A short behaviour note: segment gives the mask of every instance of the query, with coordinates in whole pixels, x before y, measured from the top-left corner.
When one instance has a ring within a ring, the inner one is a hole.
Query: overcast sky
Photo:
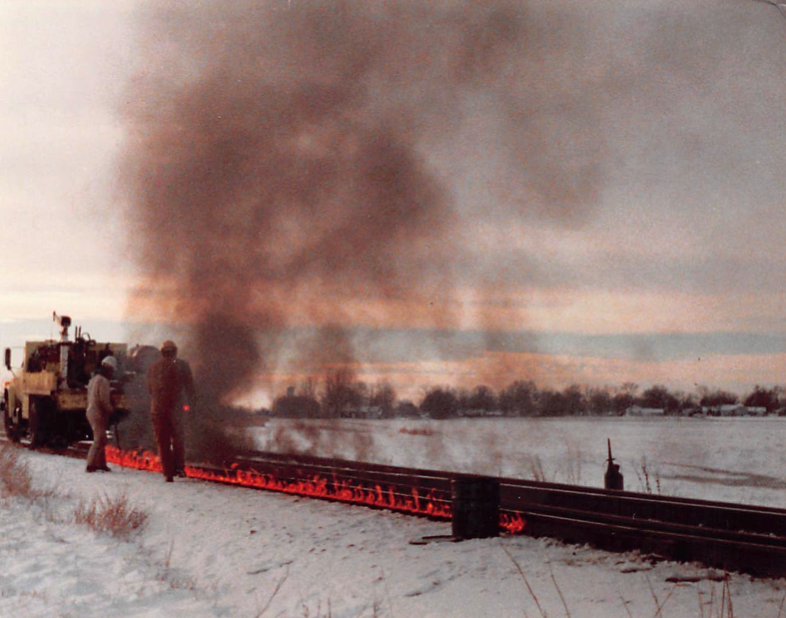
[[[623,3],[556,1],[523,4],[538,42],[537,71],[521,89],[533,92],[539,126],[549,126],[543,153],[530,153],[522,166],[547,175],[551,165],[583,170],[597,162],[593,183],[591,204],[558,213],[560,201],[529,196],[520,169],[511,169],[503,152],[505,134],[528,129],[497,123],[482,91],[454,103],[463,121],[452,126],[449,138],[426,135],[419,146],[448,192],[452,209],[460,213],[455,260],[457,319],[442,346],[431,321],[409,306],[398,321],[395,312],[343,312],[354,335],[369,344],[357,350],[365,378],[387,377],[412,394],[424,383],[476,384],[504,371],[501,382],[528,377],[555,384],[664,384],[687,390],[700,383],[744,392],[755,384],[786,383],[786,217],[783,206],[786,184],[782,161],[786,150],[786,21],[774,7],[751,0],[635,0]],[[48,336],[50,312],[69,313],[95,337],[129,339],[144,336],[127,325],[143,318],[128,311],[127,294],[140,283],[118,181],[121,155],[129,133],[124,117],[132,82],[149,69],[142,61],[145,2],[60,1],[0,0],[0,313],[0,345],[17,347],[27,335]],[[306,0],[281,1],[282,10],[298,11]],[[390,298],[353,298],[357,304],[390,303]],[[208,2],[194,2],[192,12],[208,14]],[[175,24],[184,32],[200,24]]]

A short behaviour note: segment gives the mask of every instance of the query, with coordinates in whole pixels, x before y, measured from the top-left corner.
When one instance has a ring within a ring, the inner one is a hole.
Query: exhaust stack
[[[55,321],[61,326],[60,351],[60,369],[62,378],[67,380],[68,372],[68,364],[70,343],[68,330],[72,322],[71,318],[68,316],[59,316],[53,311],[53,321]]]

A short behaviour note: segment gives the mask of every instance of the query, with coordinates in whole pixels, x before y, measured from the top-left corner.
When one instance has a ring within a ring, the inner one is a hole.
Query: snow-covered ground
[[[516,537],[455,543],[410,544],[422,536],[449,533],[449,525],[375,510],[190,480],[166,484],[159,474],[116,468],[112,474],[85,474],[83,461],[21,450],[39,486],[54,487],[60,496],[31,503],[13,497],[0,500],[0,616],[12,618],[249,617],[417,618],[460,618],[564,616],[579,618],[717,617],[727,605],[714,573],[696,565],[654,564],[634,554],[612,554],[547,540]],[[122,494],[150,515],[145,526],[125,540],[109,538],[67,520],[78,500]],[[786,591],[786,580],[755,580],[743,575],[732,575],[730,585],[735,616],[776,618]],[[696,578],[689,582],[668,581],[674,578]]]
[[[487,474],[602,487],[607,455],[607,437],[612,440],[613,454],[621,465],[628,491],[647,491],[648,482],[651,492],[705,499],[786,507],[786,417],[744,418],[605,418],[483,419],[444,421],[398,420],[387,421],[327,420],[303,421],[272,419],[263,427],[253,430],[258,445],[265,450],[296,451],[321,456],[330,456],[387,464]]]

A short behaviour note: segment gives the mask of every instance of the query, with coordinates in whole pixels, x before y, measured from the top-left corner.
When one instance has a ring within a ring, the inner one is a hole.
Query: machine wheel
[[[18,425],[13,420],[10,409],[9,410],[7,399],[4,407],[4,411],[3,415],[4,419],[4,424],[6,435],[10,441],[15,443],[19,441],[20,434]]]
[[[49,434],[49,428],[53,419],[51,419],[51,406],[49,400],[38,397],[30,398],[29,409],[28,432],[30,441],[29,448],[35,448],[43,445],[48,442]]]

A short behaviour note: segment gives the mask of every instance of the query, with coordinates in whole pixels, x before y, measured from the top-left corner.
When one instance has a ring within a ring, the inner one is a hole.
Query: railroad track
[[[697,561],[713,567],[770,577],[786,577],[786,509],[780,509],[601,489],[507,478],[497,478],[500,484],[500,512],[514,522],[520,519],[524,525],[520,532],[530,535],[554,537],[569,543],[584,543],[614,551],[638,550],[678,561]],[[435,503],[450,506],[452,480],[464,475],[439,471],[397,467],[304,456],[259,453],[237,460],[238,468],[290,479],[318,476],[371,489],[378,486],[392,487],[397,495],[406,496],[414,490],[428,494]]]
[[[496,478],[500,487],[500,525],[503,531],[556,538],[569,543],[586,544],[612,551],[637,550],[667,559],[699,562],[709,566],[766,577],[786,577],[786,509],[769,508],[506,478]],[[441,471],[399,467],[308,456],[253,452],[237,458],[229,467],[202,465],[188,467],[189,476],[206,480],[365,505],[445,521],[450,519],[453,482],[467,475]],[[153,468],[150,458],[141,457],[121,464],[141,468]],[[76,456],[84,453],[84,448],[79,447],[55,453]]]

